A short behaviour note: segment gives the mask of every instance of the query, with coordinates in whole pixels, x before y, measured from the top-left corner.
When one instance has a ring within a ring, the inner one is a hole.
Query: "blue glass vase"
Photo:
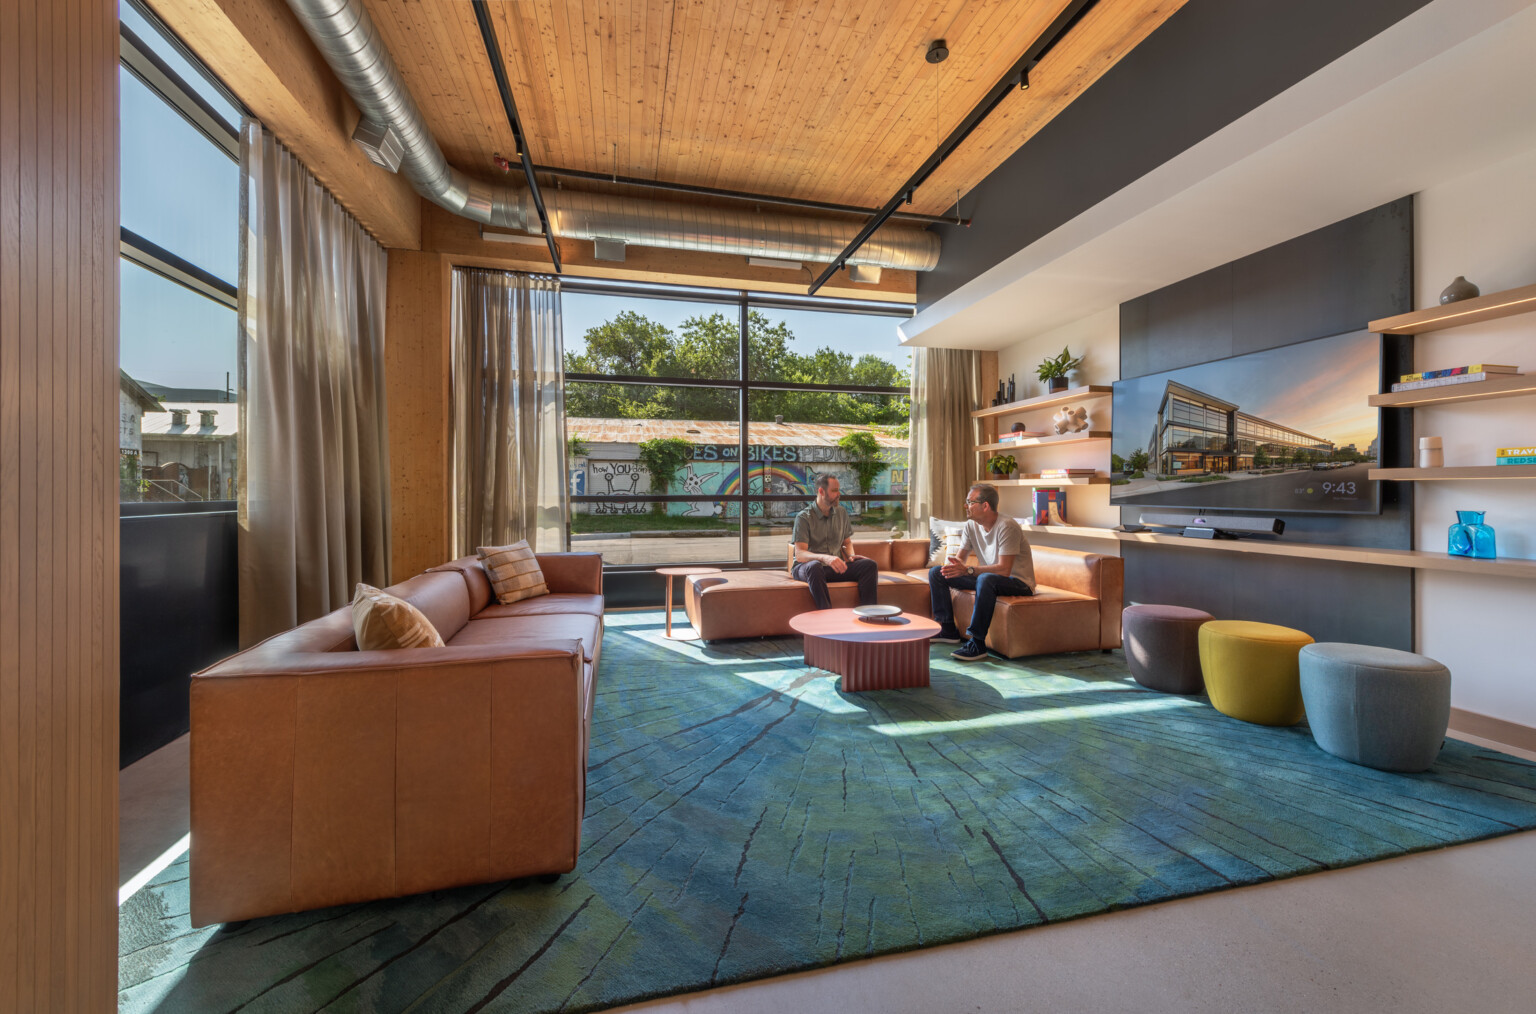
[[[1483,523],[1484,511],[1457,511],[1458,521],[1448,529],[1448,555],[1487,559],[1496,559],[1495,529]]]

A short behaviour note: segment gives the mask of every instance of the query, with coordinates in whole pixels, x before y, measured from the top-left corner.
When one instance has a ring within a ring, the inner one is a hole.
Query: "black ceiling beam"
[[[807,294],[813,294],[842,268],[846,262],[896,210],[909,194],[924,183],[938,167],[1002,101],[1008,95],[1019,88],[1026,72],[1034,66],[1097,0],[1071,0],[1045,31],[1027,48],[1023,54],[917,170],[865,225],[854,239],[824,270],[808,288]]]
[[[498,41],[489,14],[486,0],[473,0],[473,6],[507,119],[513,134],[521,164],[539,219],[556,274],[563,272],[557,243],[552,231],[544,202],[528,152],[528,148],[512,95]]]
[[[760,194],[589,171],[535,164],[532,169],[537,173],[593,181],[641,187],[736,200],[866,216],[874,214],[876,209],[797,198]],[[953,224],[970,225],[969,221],[949,217],[896,211],[891,217],[930,224]]]

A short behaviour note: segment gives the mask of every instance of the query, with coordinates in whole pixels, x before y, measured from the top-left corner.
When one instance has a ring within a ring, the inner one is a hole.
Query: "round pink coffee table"
[[[930,686],[930,638],[939,632],[941,626],[930,618],[904,613],[883,622],[873,622],[859,619],[850,608],[810,611],[790,618],[790,626],[804,637],[805,663],[843,676],[841,690],[848,692]]]

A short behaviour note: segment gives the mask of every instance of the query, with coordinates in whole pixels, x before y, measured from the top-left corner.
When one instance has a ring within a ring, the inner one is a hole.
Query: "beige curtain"
[[[561,551],[566,549],[568,500],[565,467],[561,303],[558,279],[503,271],[458,268],[453,274],[453,368],[454,542],[460,555],[474,553],[479,546],[508,544],[525,538],[536,551]]]
[[[982,426],[969,413],[982,404],[981,354],[969,350],[918,348],[914,352],[911,397],[908,512],[913,536],[926,534],[929,517],[956,520],[965,518],[964,499],[969,486],[977,480],[975,445],[981,442]]]
[[[246,120],[241,137],[242,230],[240,307],[239,514],[240,639],[243,647],[348,603],[358,582],[389,584],[389,495],[383,352],[387,254],[284,147],[257,122]]]

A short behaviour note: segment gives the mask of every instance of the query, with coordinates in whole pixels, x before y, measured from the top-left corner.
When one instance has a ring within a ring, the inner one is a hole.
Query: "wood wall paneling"
[[[60,0],[52,4],[0,4],[0,1011],[108,1011],[115,1005],[117,932],[117,447],[117,22],[115,5],[105,0]]]
[[[391,546],[391,580],[399,581],[452,558],[449,530],[451,506],[450,429],[451,400],[449,395],[451,270],[448,260],[435,253],[389,250],[385,360],[389,423]]]
[[[350,139],[360,114],[283,0],[146,0],[158,16],[292,153],[309,169],[356,219],[385,247],[419,249],[419,199],[403,175],[392,174],[373,164]],[[470,12],[469,4],[449,5]]]

